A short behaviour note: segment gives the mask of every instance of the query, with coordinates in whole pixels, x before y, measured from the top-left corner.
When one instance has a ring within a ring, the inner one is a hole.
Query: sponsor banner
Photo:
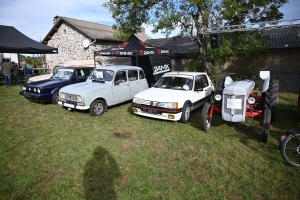
[[[158,55],[150,55],[150,59],[153,71],[153,75],[164,73],[170,71],[171,71],[171,58],[166,56]]]

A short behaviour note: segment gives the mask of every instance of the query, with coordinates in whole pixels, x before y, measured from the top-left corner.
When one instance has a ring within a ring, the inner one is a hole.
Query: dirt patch
[[[115,138],[121,139],[122,138],[129,138],[130,137],[130,133],[122,132],[114,132],[113,134]]]

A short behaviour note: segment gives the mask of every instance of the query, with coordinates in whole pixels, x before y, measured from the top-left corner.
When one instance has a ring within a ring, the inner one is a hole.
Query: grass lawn
[[[246,119],[245,123],[231,123],[223,121],[219,115],[214,115],[211,132],[204,132],[200,130],[201,108],[192,113],[190,122],[186,124],[152,119],[134,115],[128,103],[111,108],[100,117],[91,117],[88,112],[70,112],[58,105],[35,103],[27,100],[18,94],[22,87],[5,88],[1,84],[0,94],[0,199],[120,199],[124,200],[139,199],[238,199],[299,199],[300,193],[300,187],[297,183],[300,177],[300,169],[291,167],[285,164],[278,149],[278,139],[280,135],[285,134],[285,129],[300,129],[300,124],[296,117],[296,107],[297,95],[284,93],[280,94],[276,120],[273,124],[267,144],[259,142],[261,130],[257,119]]]

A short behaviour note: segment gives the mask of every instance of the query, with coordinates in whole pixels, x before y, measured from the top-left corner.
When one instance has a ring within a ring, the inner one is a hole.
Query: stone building
[[[94,51],[111,47],[118,44],[123,43],[113,36],[115,32],[111,26],[89,22],[65,17],[56,16],[53,21],[54,25],[45,37],[42,42],[50,46],[58,48],[58,54],[47,54],[46,59],[48,67],[52,68],[57,65],[72,61],[86,61],[83,63],[94,63]],[[97,61],[103,65],[103,66],[107,65],[118,64],[130,64],[131,62],[130,58],[121,58],[116,59],[112,57],[101,57],[101,60]],[[136,34],[136,35],[140,40],[144,41],[151,38],[143,32]]]

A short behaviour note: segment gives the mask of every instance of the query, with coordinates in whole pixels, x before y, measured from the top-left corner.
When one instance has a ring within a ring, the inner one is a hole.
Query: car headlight
[[[32,91],[37,92],[37,89],[35,88],[32,89],[34,90]]]
[[[40,93],[40,88],[37,88],[37,92]]]
[[[23,86],[23,90],[26,90],[26,88],[27,87]]]
[[[215,95],[215,97],[216,101],[220,101],[222,98],[223,97],[219,94]]]
[[[136,97],[133,98],[133,103],[135,103],[140,104],[141,100],[140,98]]]
[[[77,96],[77,102],[82,102],[82,97],[78,95]]]
[[[163,107],[165,108],[174,109],[178,109],[178,102],[164,102],[166,103],[162,103],[164,104]]]
[[[249,99],[248,97],[248,103],[250,104],[254,104],[255,102],[255,98],[254,97],[250,97]]]
[[[63,92],[59,93],[59,98],[64,99],[65,99],[65,93],[61,93]]]

